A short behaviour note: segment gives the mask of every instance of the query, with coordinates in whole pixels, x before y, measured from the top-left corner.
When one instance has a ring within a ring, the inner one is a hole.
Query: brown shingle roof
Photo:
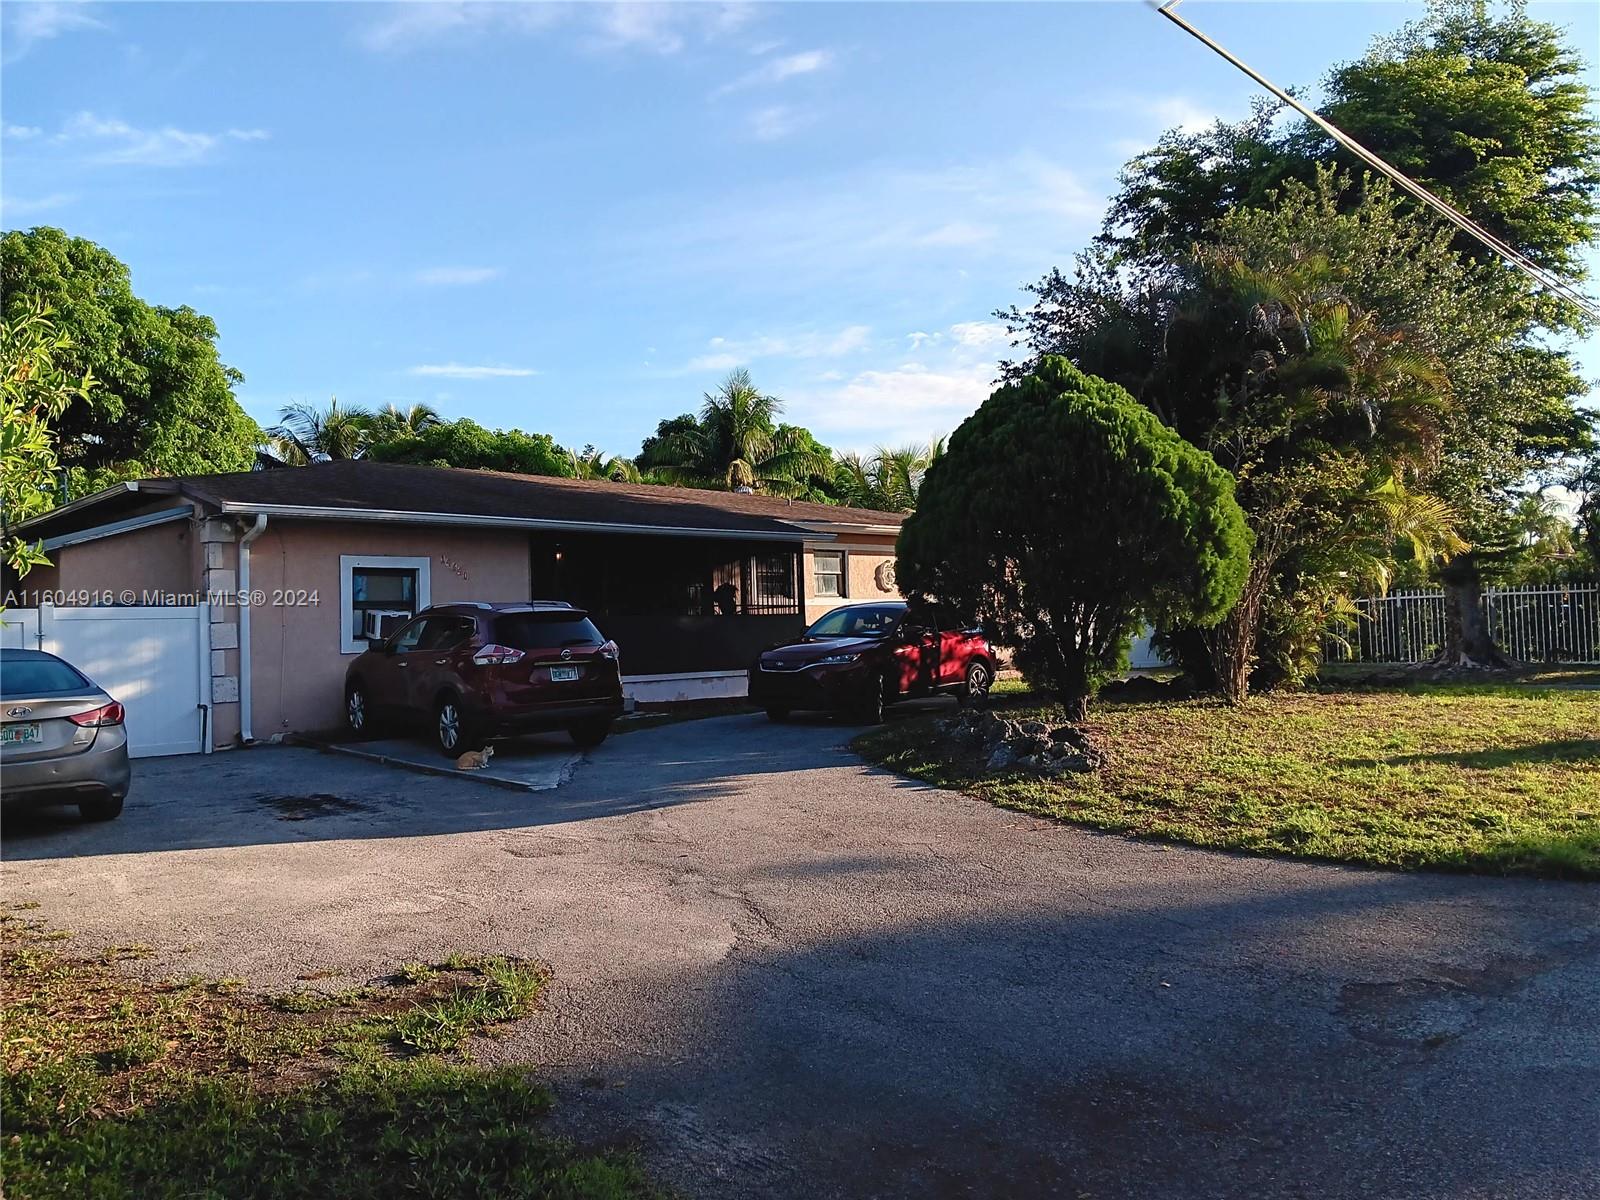
[[[821,522],[898,527],[905,515],[769,497],[668,486],[617,483],[355,460],[321,463],[306,467],[187,477],[163,482],[202,499],[240,505],[268,505],[521,518],[583,523],[794,534],[793,522]]]

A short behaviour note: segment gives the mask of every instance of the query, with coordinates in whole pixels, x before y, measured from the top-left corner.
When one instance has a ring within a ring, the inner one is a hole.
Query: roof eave
[[[470,514],[254,503],[227,500],[219,502],[222,513],[257,514],[282,518],[444,526],[517,529],[580,533],[603,533],[712,538],[728,540],[762,540],[803,542],[809,539],[805,531],[734,529],[652,525],[629,522],[588,522],[526,517],[489,516]]]

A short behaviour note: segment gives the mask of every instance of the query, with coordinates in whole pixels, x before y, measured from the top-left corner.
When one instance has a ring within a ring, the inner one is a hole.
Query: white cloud
[[[1218,114],[1183,96],[1142,97],[1135,101],[1135,106],[1160,123],[1163,129],[1176,128],[1185,133],[1202,132],[1210,128],[1218,118]]]
[[[40,2],[36,3],[9,3],[4,6],[5,24],[6,62],[19,59],[40,42],[51,40],[67,33],[106,29],[107,25],[96,17],[89,4],[74,2]]]
[[[811,115],[787,105],[765,106],[752,112],[747,116],[747,125],[750,135],[761,141],[776,141],[788,136],[811,122]]]
[[[19,140],[26,140],[36,138],[44,132],[40,127],[8,124],[4,127],[4,137]]]
[[[542,35],[561,26],[575,31],[582,45],[598,50],[637,50],[664,55],[676,54],[692,40],[710,40],[737,30],[750,19],[751,7],[744,4],[699,2],[529,3],[444,2],[371,6],[382,15],[358,31],[359,43],[375,52],[403,52],[487,37]]]
[[[944,364],[934,367],[911,361],[888,369],[862,371],[835,388],[787,392],[791,417],[834,447],[864,449],[875,444],[921,443],[952,430],[981,404],[993,390],[994,364]]]
[[[219,133],[186,130],[171,126],[154,129],[140,129],[120,119],[83,111],[70,118],[50,140],[58,144],[79,144],[88,148],[88,162],[110,165],[176,166],[192,165],[209,157],[228,141],[261,141],[271,136],[263,129],[232,129]]]
[[[77,195],[66,193],[54,193],[32,198],[6,196],[0,199],[0,216],[8,222],[13,219],[17,219],[63,207],[75,201]]]
[[[675,213],[624,201],[609,215],[616,227],[627,231],[614,246],[633,265],[645,251],[650,264],[700,280],[724,272],[743,280],[759,274],[768,286],[802,296],[823,287],[879,282],[903,294],[908,287],[941,285],[977,259],[1031,277],[1045,262],[1066,260],[1098,223],[1104,199],[1071,171],[1034,153],[917,171],[877,167],[828,176],[801,174],[731,186],[712,212],[700,206]]]
[[[865,349],[870,343],[871,328],[864,325],[850,325],[831,333],[807,330],[775,335],[757,335],[744,339],[712,338],[708,343],[709,352],[691,359],[684,368],[685,372],[731,369],[761,359],[824,359],[845,357]]]
[[[468,365],[451,362],[444,364],[428,364],[409,367],[407,373],[411,375],[469,380],[510,377],[526,377],[538,374],[534,369],[489,365]]]
[[[961,346],[979,349],[984,349],[1009,345],[1010,336],[1005,325],[998,322],[974,321],[960,323],[950,326],[949,333],[952,339]]]
[[[430,286],[458,286],[478,284],[500,277],[504,272],[502,268],[494,267],[437,267],[419,270],[415,276],[416,282]]]
[[[833,53],[825,49],[816,49],[769,59],[756,68],[716,89],[711,95],[715,97],[751,87],[774,85],[795,77],[820,71],[828,67],[833,61]]]

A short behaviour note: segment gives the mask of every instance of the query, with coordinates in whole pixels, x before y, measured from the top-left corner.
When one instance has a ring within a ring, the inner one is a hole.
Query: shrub
[[[1057,695],[1077,720],[1102,682],[1122,668],[1131,636],[1146,622],[1215,623],[1240,594],[1248,566],[1250,535],[1233,493],[1232,477],[1115,385],[1080,372],[1062,358],[1045,358],[1034,373],[996,391],[951,437],[948,452],[930,467],[916,512],[905,522],[898,545],[898,575],[907,598],[941,606],[985,624],[997,641],[1013,648],[1024,675]]]

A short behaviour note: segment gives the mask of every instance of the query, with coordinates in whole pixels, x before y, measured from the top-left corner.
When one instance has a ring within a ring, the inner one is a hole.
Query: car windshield
[[[28,697],[51,693],[82,690],[92,685],[72,667],[60,660],[45,658],[29,658],[21,659],[6,657],[0,665],[0,698],[11,699]]]
[[[599,631],[584,614],[572,612],[506,614],[495,619],[494,641],[521,650],[551,649],[576,646],[600,645],[605,640]]]
[[[816,621],[807,631],[806,636],[812,638],[832,638],[849,637],[880,638],[891,634],[903,615],[904,609],[898,606],[866,607],[838,608]]]

